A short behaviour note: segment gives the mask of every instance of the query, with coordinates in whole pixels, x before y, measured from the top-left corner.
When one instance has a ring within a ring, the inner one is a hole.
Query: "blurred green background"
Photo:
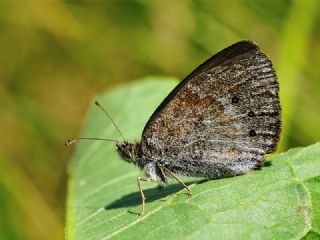
[[[72,152],[71,148],[65,148],[63,144],[65,139],[71,136],[77,136],[81,128],[88,105],[93,96],[117,85],[148,75],[168,75],[183,78],[194,68],[213,54],[238,40],[249,39],[258,43],[264,51],[268,53],[275,65],[280,83],[284,123],[282,138],[279,150],[283,151],[291,147],[308,145],[320,140],[320,2],[311,0],[289,1],[254,1],[250,0],[236,1],[131,1],[79,2],[75,1],[21,1],[0,3],[0,161],[0,239],[63,239],[67,173],[66,168]]]

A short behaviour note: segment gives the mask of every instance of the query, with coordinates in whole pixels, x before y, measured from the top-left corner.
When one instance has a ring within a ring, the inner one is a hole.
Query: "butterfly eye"
[[[239,98],[236,96],[234,96],[231,100],[232,103],[238,103],[239,102]]]

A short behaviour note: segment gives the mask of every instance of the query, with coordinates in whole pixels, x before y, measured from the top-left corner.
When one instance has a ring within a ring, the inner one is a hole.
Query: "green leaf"
[[[136,167],[120,160],[113,142],[93,141],[84,141],[77,144],[70,168],[70,173],[67,209],[67,239],[83,239],[87,240],[102,239],[294,239],[320,239],[320,143],[306,148],[293,149],[285,153],[270,156],[266,159],[272,165],[245,175],[231,178],[202,182],[198,180],[183,178],[193,191],[193,197],[188,198],[186,190],[174,182],[160,190],[155,183],[143,183],[143,188],[147,198],[146,213],[143,218],[137,217],[142,205],[135,178],[143,175]],[[178,82],[174,79],[150,77],[141,81],[119,87],[97,98],[112,116],[125,136],[130,141],[139,140],[144,125],[156,107]],[[104,137],[121,139],[115,128],[99,109],[93,106],[89,112],[82,136],[93,137]]]

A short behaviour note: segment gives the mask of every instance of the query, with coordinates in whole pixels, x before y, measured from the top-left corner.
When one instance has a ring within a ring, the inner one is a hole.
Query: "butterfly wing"
[[[216,178],[238,175],[260,166],[264,159],[263,154],[274,152],[279,138],[281,122],[281,112],[278,95],[278,82],[271,62],[265,54],[254,43],[247,41],[241,41],[223,50],[209,59],[197,68],[176,87],[159,106],[148,121],[143,131],[141,143],[144,161],[157,161],[175,173],[183,175]]]

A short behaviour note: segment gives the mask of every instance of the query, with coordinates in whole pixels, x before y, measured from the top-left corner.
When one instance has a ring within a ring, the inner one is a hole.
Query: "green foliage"
[[[269,156],[266,161],[271,165],[246,175],[230,178],[203,182],[199,180],[184,178],[185,182],[190,185],[194,196],[188,199],[185,189],[174,183],[162,189],[157,188],[155,183],[144,183],[143,188],[147,198],[146,215],[142,218],[138,217],[141,201],[135,178],[142,175],[134,166],[121,161],[115,150],[114,143],[98,141],[83,141],[77,145],[70,170],[70,177],[67,210],[67,235],[69,240],[76,239],[92,240],[97,239],[249,239],[320,239],[320,143],[306,148],[292,149],[285,153]],[[142,81],[123,86],[97,98],[107,109],[129,140],[138,140],[145,123],[155,108],[177,83],[176,79],[168,79],[151,77]],[[121,139],[114,128],[99,109],[91,107],[82,136],[104,137]]]
[[[273,61],[279,77],[281,102],[283,109],[283,135],[279,150],[284,151],[295,146],[307,146],[320,140],[320,102],[320,27],[319,0],[239,0],[217,1],[199,0],[169,1],[67,1],[0,1],[0,169],[5,174],[0,174],[0,236],[4,239],[15,239],[21,236],[25,239],[60,240],[63,236],[66,178],[66,165],[72,153],[62,145],[66,138],[79,135],[82,120],[92,95],[136,78],[152,74],[175,76],[181,79],[195,67],[216,52],[241,39],[249,39],[258,43]],[[131,117],[130,121],[141,120],[133,129],[124,129],[128,137],[139,139],[137,127],[142,127],[148,117],[145,110],[154,111],[148,107],[136,110],[142,112]],[[125,102],[126,97],[107,104],[108,108],[118,107]],[[122,129],[126,127],[126,116],[121,116]]]

